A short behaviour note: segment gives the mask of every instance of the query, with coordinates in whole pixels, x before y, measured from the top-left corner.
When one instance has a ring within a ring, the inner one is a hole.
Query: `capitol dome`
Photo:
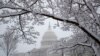
[[[44,33],[42,41],[48,41],[57,40],[57,36],[56,35],[52,30],[48,30],[48,31]]]
[[[41,46],[44,47],[51,46],[56,40],[57,42],[57,36],[56,35],[52,30],[50,24],[49,25],[48,29],[44,34],[42,39]]]

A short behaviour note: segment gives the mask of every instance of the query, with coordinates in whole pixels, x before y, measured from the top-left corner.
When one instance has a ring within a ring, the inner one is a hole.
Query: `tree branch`
[[[74,21],[73,21],[66,19],[65,20],[61,18],[48,14],[40,13],[35,13],[37,14],[49,17],[56,20],[62,21],[66,21],[66,23],[70,23],[78,27],[83,31],[89,36],[93,39],[100,44],[100,38],[89,30],[89,29],[81,25],[80,27],[80,24]]]
[[[87,0],[83,0],[88,9],[89,9],[94,17],[95,20],[96,18],[97,25],[100,26],[100,22],[97,14],[95,9],[92,4],[93,3],[87,2],[85,1]]]
[[[21,15],[19,15],[19,21],[20,29],[24,38],[26,38],[25,34],[23,30],[22,23]]]
[[[19,16],[19,20],[20,30],[22,33],[22,38],[26,40],[29,45],[30,43],[30,41],[32,41],[29,37],[28,39],[23,29],[22,21],[21,16],[20,14]]]
[[[32,7],[33,5],[37,3],[38,0],[34,0],[36,1],[32,3],[28,8]]]
[[[20,12],[16,12],[7,14],[1,15],[0,14],[0,18],[10,17],[13,16],[17,16],[29,13],[32,11],[22,11]]]
[[[11,9],[17,10],[18,9],[25,11],[30,11],[26,8],[24,8],[20,6],[21,7],[17,6],[19,7],[16,7],[10,4],[5,4],[1,6],[0,5],[0,9],[6,8]]]

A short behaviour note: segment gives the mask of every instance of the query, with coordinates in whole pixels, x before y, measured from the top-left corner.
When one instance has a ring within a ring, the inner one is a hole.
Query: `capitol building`
[[[50,25],[49,25],[48,29],[44,34],[42,38],[41,45],[42,46],[38,49],[35,48],[30,51],[26,53],[20,53],[13,55],[16,56],[59,56],[58,52],[56,55],[54,52],[54,54],[50,52],[53,52],[49,50],[51,49],[53,45],[57,43],[57,37],[55,33],[56,32],[53,32]]]

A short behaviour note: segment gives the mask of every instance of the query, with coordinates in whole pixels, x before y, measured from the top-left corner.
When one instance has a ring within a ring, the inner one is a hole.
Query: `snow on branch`
[[[0,15],[0,18],[3,18],[8,17],[21,15],[26,14],[32,11],[22,11],[20,12],[15,12],[17,13],[13,12],[15,13],[4,14]]]
[[[99,25],[100,27],[100,23],[99,18],[94,7],[93,7],[92,3],[88,2],[85,1],[87,0],[83,0],[88,9],[90,10],[94,17],[95,20],[96,18],[97,25]]]
[[[42,13],[35,13],[37,14],[49,17],[56,20],[62,21],[66,21],[66,23],[70,23],[78,27],[86,33],[87,33],[88,37],[89,36],[97,42],[100,43],[100,38],[92,32],[87,28],[81,25],[80,27],[80,24],[77,22],[66,19],[63,19],[55,16],[53,15]]]

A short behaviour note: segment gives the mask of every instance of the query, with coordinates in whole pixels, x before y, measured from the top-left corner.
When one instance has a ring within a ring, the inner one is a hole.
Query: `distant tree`
[[[1,36],[3,39],[3,41],[0,45],[2,46],[0,46],[6,55],[7,56],[9,56],[13,54],[14,53],[17,46],[18,41],[18,37],[19,36],[15,35],[15,31],[7,30],[9,31],[5,32],[6,33]]]

